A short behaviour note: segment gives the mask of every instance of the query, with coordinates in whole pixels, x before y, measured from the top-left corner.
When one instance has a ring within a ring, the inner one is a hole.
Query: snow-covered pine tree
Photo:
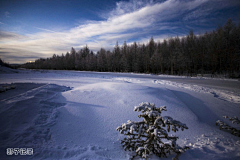
[[[166,111],[166,106],[158,107],[160,108],[155,107],[155,104],[146,102],[144,104],[143,102],[138,105],[140,106],[135,106],[134,111],[143,112],[138,117],[143,119],[142,121],[136,122],[128,120],[127,123],[124,123],[116,129],[121,133],[127,136],[120,142],[123,146],[125,151],[135,151],[135,154],[130,158],[133,159],[137,156],[141,156],[143,158],[148,159],[149,155],[154,154],[160,157],[166,157],[172,153],[176,153],[176,155],[173,159],[177,160],[179,156],[190,147],[182,147],[178,146],[176,142],[179,137],[173,136],[169,136],[168,133],[171,130],[175,132],[181,129],[181,130],[188,129],[186,125],[168,116],[161,116],[162,111]]]
[[[217,126],[219,126],[219,129],[222,130],[227,130],[231,132],[231,134],[235,135],[236,136],[240,137],[240,130],[237,129],[228,125],[222,121],[220,120],[219,119],[216,123]],[[228,120],[232,121],[233,125],[235,122],[236,124],[240,124],[240,120],[236,116],[234,117],[222,116],[226,119],[230,119]]]

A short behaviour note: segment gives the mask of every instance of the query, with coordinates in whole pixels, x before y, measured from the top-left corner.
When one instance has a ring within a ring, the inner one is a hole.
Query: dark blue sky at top
[[[105,10],[110,10],[114,7],[116,2],[114,0],[110,1],[104,0],[99,1],[99,0],[95,1],[83,0],[64,0],[66,1],[60,0],[1,0],[0,5],[0,22],[8,24],[5,26],[1,26],[1,29],[7,30],[14,31],[14,28],[20,27],[16,25],[23,26],[21,32],[36,32],[33,26],[41,28],[49,28],[47,29],[56,28],[60,28],[55,26],[60,26],[64,29],[73,27],[87,20],[102,20],[102,18],[98,16],[98,12],[101,12]],[[6,16],[6,12],[10,13]]]
[[[91,50],[95,51],[103,47],[107,49],[111,49],[117,41],[121,44],[125,41],[131,43],[134,41],[146,43],[152,35],[156,41],[175,36],[184,36],[188,34],[191,29],[197,34],[202,34],[207,31],[211,31],[224,24],[230,17],[236,24],[240,24],[240,0],[143,0],[139,1],[135,0],[128,0],[124,1],[114,0],[23,0],[0,0],[0,57],[9,62],[17,63],[29,61],[41,57],[49,57],[54,53],[58,54],[65,53],[72,47],[79,49],[87,43]]]
[[[77,26],[90,20],[98,21],[103,20],[107,17],[107,13],[114,9],[116,7],[116,3],[120,0],[55,0],[1,0],[0,5],[0,22],[6,24],[0,26],[0,30],[19,32],[22,34],[28,33],[37,32],[37,29],[33,27],[50,29],[69,29]],[[201,19],[196,19],[182,20],[180,16],[165,22],[174,23],[178,22],[178,25],[184,25],[188,27],[182,28],[182,32],[185,33],[189,31],[189,29],[194,29],[198,32],[203,32],[211,30],[219,26],[224,24],[228,18],[232,18],[236,23],[239,23],[240,15],[240,5],[228,7],[214,11],[209,15],[203,18],[208,18],[209,20],[201,24]],[[233,3],[230,1],[239,1],[237,0],[228,0],[223,3]],[[192,11],[186,11],[185,15],[186,14]],[[219,5],[224,2],[219,1]],[[164,1],[155,1],[155,3]],[[101,14],[105,15],[105,17],[101,16]],[[202,6],[203,9],[206,6]],[[197,23],[194,21],[200,21]],[[168,31],[166,28],[166,34]],[[153,32],[152,34],[158,34]]]

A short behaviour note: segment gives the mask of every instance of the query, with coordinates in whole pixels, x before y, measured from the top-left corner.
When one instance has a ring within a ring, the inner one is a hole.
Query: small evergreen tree
[[[135,106],[134,111],[140,111],[143,113],[138,116],[139,118],[143,117],[143,120],[140,122],[135,122],[128,120],[127,123],[124,123],[116,129],[121,133],[128,137],[123,139],[121,143],[123,146],[125,151],[135,151],[135,155],[130,158],[133,159],[137,156],[141,156],[143,158],[148,159],[149,155],[153,153],[159,157],[166,157],[172,153],[176,153],[175,160],[181,155],[181,153],[185,152],[190,147],[182,147],[178,146],[176,142],[178,137],[170,135],[169,137],[168,132],[172,129],[175,133],[180,128],[182,131],[189,128],[186,125],[178,121],[174,120],[168,116],[161,116],[162,111],[166,111],[166,106],[158,107],[160,108],[155,107],[155,104],[146,102],[144,103],[140,103],[139,106]]]
[[[216,123],[217,126],[219,126],[219,129],[222,130],[227,130],[231,132],[231,134],[235,135],[236,136],[240,137],[240,130],[237,129],[228,125],[222,121],[220,120],[219,119]],[[234,117],[222,116],[225,118],[230,120],[230,122],[231,120],[234,125],[234,123],[238,124],[240,123],[240,119],[239,121],[238,117]]]

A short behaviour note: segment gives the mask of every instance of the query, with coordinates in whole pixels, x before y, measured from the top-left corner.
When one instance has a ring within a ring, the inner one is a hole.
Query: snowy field
[[[164,105],[167,106],[167,112],[163,112],[163,114],[171,117],[187,125],[189,129],[175,133],[169,133],[179,136],[178,144],[181,146],[187,145],[191,148],[179,157],[184,160],[199,159],[240,159],[240,138],[232,135],[228,132],[220,130],[214,123],[218,120],[222,120],[233,126],[229,121],[225,120],[222,116],[226,115],[240,117],[240,81],[236,80],[201,78],[195,78],[171,76],[161,76],[145,74],[117,73],[84,72],[72,71],[24,70],[14,70],[0,67],[0,90],[9,89],[0,93],[0,159],[69,159],[76,160],[81,159],[100,160],[117,159],[115,160],[128,159],[128,153],[124,151],[120,143],[124,136],[119,133],[116,128],[128,120],[139,121],[138,113],[133,111],[134,107],[143,102],[149,102],[154,103],[159,107]],[[33,148],[33,155],[6,155],[6,148]],[[172,155],[165,159],[173,159]],[[159,159],[153,156],[149,159]]]

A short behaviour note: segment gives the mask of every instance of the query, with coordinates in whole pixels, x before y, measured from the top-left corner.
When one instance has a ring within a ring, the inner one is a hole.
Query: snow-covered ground
[[[179,136],[178,144],[181,146],[186,145],[190,146],[190,150],[181,155],[179,159],[240,159],[240,139],[225,131],[219,130],[215,123],[218,120],[222,120],[233,126],[221,116],[227,115],[240,117],[240,81],[236,80],[218,79],[195,78],[171,76],[160,76],[144,74],[84,72],[73,71],[23,70],[9,70],[6,68],[1,68],[0,73],[0,88],[16,86],[0,94],[0,159],[91,159],[95,160],[120,159],[128,159],[128,153],[124,151],[120,143],[124,136],[119,133],[116,128],[128,120],[139,121],[138,113],[133,111],[134,107],[143,102],[149,102],[154,103],[158,106],[166,105],[168,111],[163,113],[187,125],[189,129],[175,133],[170,133]],[[33,148],[33,155],[6,155],[6,148]],[[149,159],[158,159],[155,155]],[[172,155],[167,159],[172,159]]]

